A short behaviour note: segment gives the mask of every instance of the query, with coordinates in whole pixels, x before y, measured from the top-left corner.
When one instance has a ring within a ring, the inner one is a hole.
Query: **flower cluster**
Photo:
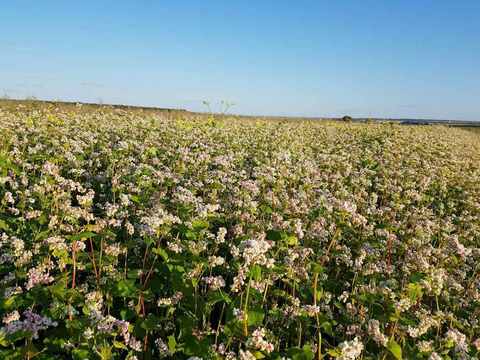
[[[57,326],[57,322],[47,317],[43,317],[40,315],[35,313],[30,310],[26,310],[23,314],[25,320],[20,320],[20,317],[17,311],[15,311],[4,318],[5,327],[1,328],[0,331],[3,331],[6,335],[13,334],[20,332],[25,332],[34,339],[39,339],[39,332],[48,328]]]

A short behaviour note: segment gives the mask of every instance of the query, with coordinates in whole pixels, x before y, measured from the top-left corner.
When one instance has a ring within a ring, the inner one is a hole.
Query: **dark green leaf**
[[[393,339],[392,339],[387,343],[387,347],[388,349],[393,355],[397,360],[402,360],[402,350],[399,344]]]

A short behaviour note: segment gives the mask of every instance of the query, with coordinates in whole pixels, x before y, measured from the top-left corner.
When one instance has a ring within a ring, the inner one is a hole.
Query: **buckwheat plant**
[[[47,106],[0,109],[0,359],[319,359],[475,359],[480,357],[480,147],[479,135],[455,128],[326,122],[220,118],[213,122],[201,116],[176,115],[104,108],[90,111]]]

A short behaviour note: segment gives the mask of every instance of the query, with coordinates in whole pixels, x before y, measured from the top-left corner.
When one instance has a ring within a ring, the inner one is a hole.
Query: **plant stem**
[[[299,321],[299,330],[298,341],[298,345],[299,349],[301,347],[302,333],[302,323],[303,322]]]
[[[76,251],[74,248],[72,252],[73,268],[72,281],[71,288],[74,289],[76,285]]]
[[[248,303],[250,290],[251,282],[251,275],[249,278],[246,294],[245,302],[244,306],[243,321],[243,328],[244,336],[248,336]]]
[[[90,238],[89,237],[90,248],[90,252],[89,256],[92,262],[93,268],[95,275],[97,286],[97,290],[100,286],[100,283],[99,272],[98,272],[96,264],[94,251],[92,239]]]
[[[216,331],[215,336],[215,348],[216,348],[218,337],[219,331],[221,324],[222,319],[225,308],[225,303],[223,303],[222,309],[220,315],[219,320]]]
[[[320,322],[319,315],[317,312],[316,317],[316,319],[318,335],[318,340],[317,359],[319,360],[322,358],[321,351],[321,345],[322,337],[320,327]],[[314,296],[314,306],[317,306],[317,296],[318,278],[319,274],[317,271],[314,276],[313,288]]]

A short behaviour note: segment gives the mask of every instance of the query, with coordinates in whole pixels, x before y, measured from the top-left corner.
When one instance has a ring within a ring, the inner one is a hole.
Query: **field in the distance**
[[[440,126],[411,126],[291,120],[215,118],[179,112],[70,106],[14,104],[0,106],[0,359],[156,359],[160,358],[245,359],[474,359],[480,356],[480,139],[475,132]]]

